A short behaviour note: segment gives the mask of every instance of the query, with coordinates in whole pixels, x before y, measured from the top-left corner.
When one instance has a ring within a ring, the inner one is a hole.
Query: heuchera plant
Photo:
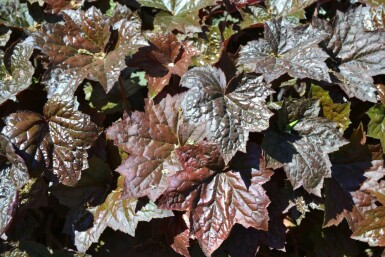
[[[385,102],[385,2],[381,0],[135,0],[2,0],[0,4],[0,206],[1,256],[221,256],[242,257],[265,256],[380,256],[385,255]]]

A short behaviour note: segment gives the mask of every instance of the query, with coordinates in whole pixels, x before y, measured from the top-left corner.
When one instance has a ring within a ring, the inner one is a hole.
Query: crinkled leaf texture
[[[355,97],[363,101],[377,102],[375,93],[376,89],[373,83],[373,76],[385,73],[385,60],[383,57],[385,54],[385,31],[378,30],[376,31],[366,31],[364,27],[364,19],[369,7],[360,7],[353,9],[346,13],[342,13],[338,10],[334,23],[334,33],[327,47],[342,61],[338,68],[340,73],[335,73],[338,79],[341,81],[340,86],[349,97]]]
[[[44,9],[45,12],[55,14],[59,14],[61,11],[69,9],[76,9],[80,8],[84,1],[85,0],[45,0],[43,1],[47,4],[46,5]]]
[[[364,213],[364,220],[359,223],[358,226],[352,235],[352,238],[360,241],[367,242],[371,246],[385,246],[385,205],[384,207],[385,201],[385,196],[382,192],[378,192],[374,191],[373,194],[382,205],[376,208],[369,210]]]
[[[308,6],[317,1],[315,0],[266,0],[265,2],[266,6],[271,14],[275,17],[279,17],[283,16],[292,15],[298,12],[300,12]]]
[[[0,236],[4,233],[8,227],[13,217],[13,214],[16,208],[18,199],[18,190],[27,183],[29,177],[28,173],[27,168],[23,160],[14,152],[14,148],[7,138],[1,135],[0,138],[0,190],[1,194],[0,201]]]
[[[159,199],[158,206],[171,210],[187,211],[190,215],[192,236],[197,238],[204,253],[209,257],[229,235],[234,223],[242,224],[246,228],[251,227],[261,230],[267,230],[269,217],[267,210],[270,201],[262,185],[269,180],[273,172],[260,165],[261,151],[257,145],[249,145],[247,153],[238,153],[236,162],[232,162],[229,167],[226,167],[217,145],[204,142],[197,145],[188,145],[180,147],[176,151],[179,161],[184,169],[169,177],[170,182],[168,188]]]
[[[0,104],[4,103],[5,101],[10,99],[15,100],[18,93],[24,90],[30,86],[33,74],[35,69],[34,68],[29,60],[33,52],[34,48],[34,42],[30,36],[24,41],[15,45],[9,49],[5,53],[0,49]]]
[[[221,70],[211,66],[190,69],[182,78],[181,85],[190,89],[187,93],[182,103],[183,115],[190,121],[194,123],[201,123],[205,125],[205,134],[209,141],[218,144],[223,155],[226,163],[228,163],[238,150],[245,152],[248,138],[250,132],[259,132],[268,128],[269,123],[269,119],[272,115],[265,102],[266,97],[274,92],[267,84],[263,82],[262,77],[252,78],[244,77],[241,75],[235,78],[227,84],[225,75]]]
[[[138,52],[131,57],[130,66],[142,69],[146,72],[146,78],[148,82],[149,92],[150,98],[154,98],[169,82],[172,75],[175,74],[181,77],[187,70],[191,61],[191,59],[196,53],[192,47],[186,43],[180,43],[175,35],[171,33],[165,35],[161,34],[156,34],[150,37],[150,46],[140,48]]]
[[[98,9],[92,7],[85,11],[66,10],[62,12],[65,21],[65,25],[59,24],[52,24],[44,26],[43,31],[36,35],[37,42],[41,48],[49,57],[53,65],[65,71],[68,69],[72,73],[74,69],[78,78],[76,83],[81,83],[84,78],[100,82],[107,93],[118,79],[121,71],[126,67],[125,60],[125,56],[135,53],[139,47],[147,45],[147,42],[141,34],[141,21],[133,15],[129,20],[122,19],[112,24],[113,19],[102,14]],[[118,38],[113,50],[111,50],[111,29],[117,30]]]
[[[164,32],[169,32],[175,29],[185,33],[190,32],[200,32],[201,30],[199,22],[199,17],[198,13],[200,9],[204,8],[211,5],[215,5],[216,0],[197,0],[193,1],[185,0],[138,0],[139,3],[145,6],[161,9],[162,11],[156,15],[154,24],[160,25]]]
[[[135,112],[129,115],[122,120],[114,123],[111,127],[107,129],[107,137],[113,140],[116,146],[120,147],[130,155],[117,170],[120,173],[125,176],[124,197],[140,197],[147,196],[154,201],[164,192],[168,185],[168,179],[175,171],[179,170],[179,165],[175,157],[175,151],[179,146],[200,141],[203,137],[204,128],[201,126],[197,126],[184,121],[180,111],[179,112],[180,104],[184,95],[183,94],[172,97],[169,95],[158,104],[154,104],[153,100],[146,100],[144,113],[140,112]]]
[[[295,190],[301,186],[308,192],[320,196],[323,185],[324,178],[331,177],[331,164],[328,154],[336,151],[342,146],[349,143],[336,128],[338,124],[325,118],[316,117],[317,113],[312,112],[298,121],[291,131],[279,131],[271,129],[266,133],[262,143],[262,147],[266,152],[270,156],[284,165],[284,169]]]
[[[8,137],[18,152],[26,162],[30,169],[36,168],[42,166],[52,171],[55,176],[57,176],[60,182],[66,185],[73,185],[79,180],[82,170],[88,168],[87,155],[87,151],[99,135],[100,131],[96,125],[90,121],[90,117],[77,110],[77,102],[73,99],[63,99],[55,94],[46,104],[43,111],[44,116],[33,112],[25,111],[19,111],[8,116],[5,120],[6,125],[1,132]]]
[[[137,212],[136,209],[138,200],[135,198],[131,198],[123,199],[122,196],[123,189],[118,187],[118,188],[110,193],[103,204],[99,206],[87,209],[93,214],[94,218],[93,226],[85,231],[75,231],[75,245],[79,251],[84,252],[90,247],[92,243],[98,242],[99,239],[104,230],[109,227],[115,230],[119,230],[132,236],[135,236],[135,232],[138,222],[143,221],[149,222],[152,218],[163,218],[173,216],[173,211],[158,209],[156,205],[152,202],[148,203]]]
[[[282,75],[286,73],[295,78],[309,78],[317,80],[322,80],[330,82],[330,78],[327,65],[324,61],[330,56],[317,45],[326,38],[327,34],[309,25],[295,27],[294,24],[286,19],[270,20],[265,23],[264,39],[251,41],[241,48],[239,53],[238,64],[243,65],[246,69],[263,74],[266,81],[270,82],[278,78]]]

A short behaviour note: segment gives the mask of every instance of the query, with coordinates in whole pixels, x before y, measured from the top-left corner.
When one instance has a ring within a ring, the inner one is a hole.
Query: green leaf
[[[350,110],[350,102],[346,103],[334,103],[330,96],[328,92],[320,87],[312,84],[310,92],[310,96],[314,99],[319,99],[321,103],[322,110],[324,117],[332,121],[336,122],[344,132],[348,127],[351,122],[349,118]]]
[[[367,132],[367,136],[378,139],[380,139],[384,154],[385,152],[385,107],[381,104],[376,104],[368,110],[367,115],[369,116],[370,120],[368,126]]]

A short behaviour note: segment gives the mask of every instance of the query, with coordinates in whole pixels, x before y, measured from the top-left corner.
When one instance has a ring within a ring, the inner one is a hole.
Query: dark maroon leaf
[[[317,80],[331,81],[328,72],[328,68],[324,61],[328,58],[328,55],[317,45],[326,38],[327,34],[309,25],[296,27],[289,21],[285,19],[280,19],[265,22],[265,30],[264,39],[257,40],[248,42],[240,51],[238,61],[238,65],[243,65],[246,69],[263,74],[266,81],[270,82],[278,78],[282,75],[286,73],[295,78],[309,78]]]
[[[133,197],[138,197],[147,196],[154,201],[162,194],[169,184],[168,178],[179,169],[179,165],[176,159],[174,151],[181,145],[193,143],[203,138],[203,128],[184,122],[179,110],[183,95],[177,95],[173,97],[168,96],[155,106],[152,100],[146,100],[145,113],[139,112],[135,112],[128,116],[124,119],[113,124],[107,131],[107,138],[114,140],[115,145],[119,146],[130,155],[117,170],[120,173],[125,176],[125,188],[124,196]]]
[[[227,170],[225,164],[216,145],[202,142],[196,146],[192,145],[182,146],[175,151],[184,169],[171,176],[168,188],[159,199],[159,206],[171,210],[189,211],[190,215],[192,234],[197,238],[204,253],[208,256],[228,237],[234,224],[238,223],[247,228],[251,227],[262,230],[268,230],[268,213],[266,207],[271,203],[261,185],[268,181],[273,172],[260,165],[261,151],[257,146],[251,144],[248,148],[248,154],[239,153],[237,162],[233,162]]]
[[[206,127],[206,136],[210,142],[217,143],[224,157],[225,162],[228,163],[238,150],[245,152],[248,138],[250,132],[259,132],[267,129],[269,120],[272,115],[265,103],[265,98],[274,92],[269,86],[262,81],[262,77],[250,78],[241,76],[234,79],[227,84],[225,75],[221,70],[210,66],[191,69],[182,77],[181,82],[182,86],[190,88],[185,97],[182,104],[183,114],[188,120],[197,123],[203,123]]]
[[[60,13],[62,10],[71,9],[76,9],[80,8],[82,4],[85,1],[81,0],[44,0],[44,1],[46,4],[44,11],[49,13],[56,14]]]
[[[24,41],[10,48],[4,53],[0,48],[0,104],[2,104],[7,100],[11,99],[16,101],[16,95],[20,92],[28,88],[32,81],[32,77],[34,73],[34,68],[29,60],[33,52],[34,47],[34,43],[31,36]]]
[[[94,222],[92,227],[85,231],[75,231],[75,245],[79,251],[84,252],[90,247],[92,243],[98,242],[99,238],[106,228],[109,227],[115,230],[119,230],[132,236],[135,236],[135,232],[138,222],[143,221],[149,221],[154,218],[162,218],[172,216],[174,214],[170,211],[158,209],[155,204],[151,202],[147,204],[138,211],[136,209],[138,200],[134,198],[122,199],[123,188],[119,187],[110,193],[103,204],[99,206],[87,209],[94,215]]]
[[[131,57],[130,66],[144,69],[146,73],[146,78],[149,84],[149,97],[154,98],[169,82],[172,75],[175,74],[181,77],[187,70],[192,58],[196,53],[193,47],[192,47],[186,43],[180,43],[175,35],[171,33],[165,35],[161,34],[156,34],[150,37],[150,41],[151,45],[146,47],[140,48],[138,52]]]
[[[3,234],[7,229],[13,217],[14,212],[16,208],[18,199],[18,190],[22,188],[27,182],[29,178],[28,172],[24,162],[19,156],[15,154],[13,147],[7,138],[0,136],[0,205],[0,234]]]
[[[64,70],[70,69],[71,70],[76,69],[79,83],[85,78],[92,80],[99,81],[107,92],[113,87],[119,76],[121,71],[126,67],[125,62],[125,56],[130,55],[136,52],[138,48],[147,44],[140,31],[140,21],[133,15],[130,20],[123,19],[111,25],[109,17],[103,15],[98,9],[91,7],[85,12],[81,11],[67,10],[62,12],[66,25],[57,24],[46,25],[41,33],[36,35],[37,41],[42,49],[49,57],[53,64]],[[115,46],[113,50],[110,49],[110,45],[111,29],[116,30],[118,34],[118,38]]]
[[[30,168],[35,168],[40,165],[52,171],[55,176],[57,176],[60,182],[67,185],[73,185],[79,180],[82,170],[88,167],[87,158],[87,150],[97,138],[100,132],[96,125],[90,121],[90,117],[77,110],[77,104],[74,100],[64,99],[56,95],[48,101],[44,107],[44,116],[36,113],[25,111],[21,111],[12,114],[5,119],[6,125],[1,132],[8,137],[15,146],[18,152],[23,158]]]
[[[306,111],[308,107],[299,107],[300,102],[292,104],[287,104],[283,106],[279,116],[282,117],[290,117],[289,115],[285,116],[284,113],[301,114],[306,117],[298,120],[298,115],[293,121],[297,124],[292,128],[281,125],[281,131],[275,131],[272,129],[266,133],[262,143],[262,147],[270,156],[284,165],[284,169],[295,190],[302,185],[307,192],[320,196],[324,178],[331,177],[331,163],[327,154],[337,151],[342,146],[348,143],[337,129],[338,124],[325,118],[318,117],[314,117],[319,111],[313,112],[314,107],[309,109],[313,111]],[[290,125],[293,118],[286,118]],[[287,109],[293,104],[293,111]]]
[[[375,93],[376,89],[373,83],[373,76],[385,73],[385,61],[382,57],[385,53],[385,32],[380,30],[376,31],[366,31],[364,27],[364,22],[365,15],[368,11],[367,7],[360,7],[353,9],[346,13],[342,13],[338,11],[334,23],[334,33],[327,47],[340,59],[341,63],[338,68],[340,73],[335,73],[340,82],[341,87],[349,97],[355,97],[363,101],[377,102]]]

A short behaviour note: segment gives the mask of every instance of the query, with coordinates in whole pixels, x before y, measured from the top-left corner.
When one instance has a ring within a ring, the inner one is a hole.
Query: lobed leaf
[[[322,80],[330,82],[330,77],[328,73],[328,68],[325,61],[329,56],[317,45],[326,38],[327,34],[309,25],[295,27],[291,22],[285,19],[279,19],[265,22],[265,30],[264,39],[261,39],[248,42],[239,52],[238,65],[242,65],[247,69],[254,72],[263,74],[266,81],[270,82],[278,78],[286,73],[295,78],[308,78],[318,80]]]
[[[269,120],[272,115],[264,101],[273,91],[268,85],[263,82],[261,77],[253,78],[248,78],[241,75],[227,84],[225,76],[222,70],[209,66],[190,69],[182,78],[181,85],[190,89],[187,93],[182,103],[183,115],[191,122],[205,124],[206,130],[205,134],[209,141],[218,144],[223,155],[226,163],[228,163],[238,150],[245,152],[248,138],[250,132],[259,132],[267,129]]]
[[[94,123],[90,121],[90,117],[77,110],[77,103],[71,99],[63,99],[55,94],[46,104],[43,111],[44,116],[36,113],[25,111],[19,111],[8,116],[5,120],[6,125],[1,133],[10,138],[11,141],[30,168],[36,168],[41,166],[52,171],[55,176],[57,176],[60,182],[66,185],[74,185],[80,178],[81,170],[88,168],[87,157],[87,151],[99,135],[100,131]]]

